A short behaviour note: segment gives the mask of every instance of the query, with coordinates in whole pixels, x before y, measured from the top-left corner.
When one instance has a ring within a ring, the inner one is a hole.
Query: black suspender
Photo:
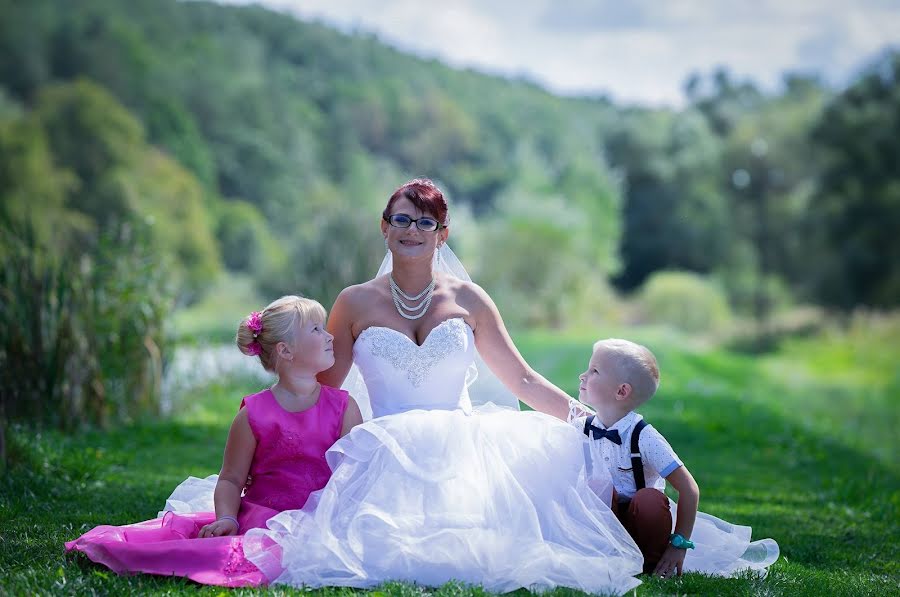
[[[639,440],[641,432],[647,423],[643,418],[635,424],[631,437],[631,447],[630,445],[631,454],[632,470],[636,487],[636,491],[645,488],[646,484],[642,460],[639,447]],[[592,423],[596,415],[591,415],[586,418],[584,429],[584,434],[591,438],[590,430]]]
[[[636,490],[644,489],[646,485],[642,461],[639,448],[639,439],[641,431],[647,424],[645,420],[641,419],[636,424],[632,432],[631,439],[631,454],[632,468]]]

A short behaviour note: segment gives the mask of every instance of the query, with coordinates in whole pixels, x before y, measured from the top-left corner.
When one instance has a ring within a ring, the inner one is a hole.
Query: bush
[[[260,211],[253,205],[244,201],[236,200],[229,200],[223,202],[219,209],[219,214],[216,232],[222,258],[226,267],[230,270],[236,272],[250,272],[261,263],[264,241],[269,234],[264,217]]]
[[[350,285],[368,281],[376,273],[385,255],[383,240],[379,234],[378,219],[372,212],[356,208],[346,200],[328,197],[328,203],[312,197],[305,208],[305,217],[282,246],[283,257],[278,260],[267,258],[267,264],[259,275],[255,276],[262,296],[273,297],[288,294],[296,294],[315,299],[328,309],[341,290]]]
[[[544,198],[522,189],[509,189],[503,194],[494,211],[476,221],[465,222],[462,252],[472,266],[472,278],[485,288],[498,306],[506,324],[513,328],[544,327],[560,328],[574,327],[609,318],[613,296],[605,277],[614,265],[605,248],[606,242],[594,229],[594,219],[585,207],[561,196]]]
[[[148,240],[150,232],[127,225],[119,226],[116,234],[103,235],[90,253],[56,255],[37,241],[31,224],[15,225],[3,220],[0,224],[4,265],[0,273],[0,427],[8,420],[73,429],[85,423],[101,425],[159,411],[162,358],[166,345],[162,326],[174,300],[163,266]]]
[[[690,272],[663,271],[652,274],[639,291],[638,302],[642,319],[647,322],[666,325],[691,333],[714,333],[721,332],[731,324],[732,316],[725,294],[717,285],[704,277]]]

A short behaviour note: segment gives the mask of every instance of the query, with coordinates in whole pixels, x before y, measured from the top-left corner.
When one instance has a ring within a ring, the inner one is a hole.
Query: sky
[[[561,95],[605,95],[618,102],[678,106],[684,103],[683,84],[691,73],[709,74],[717,66],[726,66],[738,80],[748,79],[768,90],[777,89],[785,72],[818,73],[828,83],[841,87],[878,52],[889,45],[900,48],[900,0],[443,0],[254,0],[259,4],[309,20],[319,20],[342,30],[373,32],[384,42],[411,53],[494,74],[527,78]],[[224,3],[252,3],[247,0],[219,0]]]

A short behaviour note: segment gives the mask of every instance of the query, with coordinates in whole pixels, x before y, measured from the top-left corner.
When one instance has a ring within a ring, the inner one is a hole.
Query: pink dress
[[[253,484],[244,491],[238,516],[242,533],[251,528],[264,528],[267,520],[281,511],[301,508],[311,493],[325,486],[331,473],[325,459],[325,451],[340,437],[344,413],[349,399],[346,391],[322,386],[319,399],[313,407],[297,413],[284,411],[269,389],[244,398],[240,406],[247,409],[249,423],[257,443],[250,469]],[[67,551],[77,550],[120,574],[145,573],[186,577],[200,583],[232,587],[260,585],[266,582],[264,575],[244,557],[241,535],[198,539],[197,535],[203,526],[215,520],[215,512],[176,513],[167,511],[162,517],[139,523],[121,526],[101,525],[65,545]]]

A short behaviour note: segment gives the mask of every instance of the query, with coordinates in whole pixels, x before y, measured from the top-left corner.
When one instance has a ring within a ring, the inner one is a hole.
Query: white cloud
[[[619,100],[654,104],[683,102],[682,84],[691,72],[705,72],[724,64],[739,78],[750,78],[767,87],[775,86],[787,70],[815,70],[832,82],[844,82],[853,70],[884,46],[900,41],[900,4],[886,0],[861,0],[852,4],[836,0],[734,0],[728,3],[714,0],[685,0],[664,3],[657,0],[571,0],[563,3],[550,0],[447,1],[432,4],[413,0],[261,0],[261,4],[308,19],[319,19],[347,30],[361,29],[374,32],[394,46],[461,66],[470,66],[490,72],[529,76],[559,93],[607,93]],[[231,3],[244,3],[248,0],[222,0]]]

